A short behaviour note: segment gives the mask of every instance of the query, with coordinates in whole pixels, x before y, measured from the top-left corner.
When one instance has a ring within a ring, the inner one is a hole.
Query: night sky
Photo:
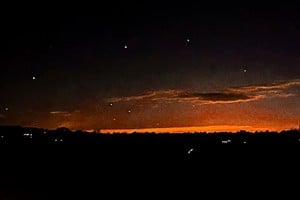
[[[9,12],[1,15],[0,95],[0,125],[17,125],[49,128],[66,127],[73,130],[108,129],[136,129],[174,132],[178,131],[253,130],[279,130],[299,127],[300,121],[300,19],[299,7],[292,5],[201,5],[168,5],[126,4],[120,4],[99,6],[90,12],[43,10],[28,12],[26,10]]]

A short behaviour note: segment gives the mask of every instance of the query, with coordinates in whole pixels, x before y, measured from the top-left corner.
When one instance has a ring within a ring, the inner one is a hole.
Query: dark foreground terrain
[[[27,188],[39,192],[46,188],[48,193],[54,194],[52,188],[59,190],[68,191],[65,187],[72,186],[72,195],[76,194],[74,188],[81,188],[85,186],[95,186],[103,188],[112,187],[122,188],[130,186],[135,187],[150,183],[156,186],[174,184],[178,186],[192,184],[185,178],[192,178],[198,183],[227,185],[227,181],[232,180],[234,175],[239,177],[236,183],[254,178],[256,182],[260,182],[264,179],[271,180],[281,177],[296,177],[299,166],[300,133],[296,130],[287,131],[279,133],[268,132],[260,133],[248,133],[244,131],[237,133],[222,133],[208,134],[204,133],[184,134],[128,134],[111,134],[87,133],[79,131],[73,132],[64,128],[52,130],[16,127],[0,127],[0,156],[1,160],[0,171],[0,176],[1,191],[7,191],[1,195],[16,195],[21,192],[25,200]],[[12,192],[17,186],[24,189],[17,192]],[[43,196],[36,199],[48,199]],[[66,191],[68,197],[63,199],[71,198]],[[186,181],[180,181],[183,177]]]
[[[29,144],[42,145],[61,145],[65,144],[70,145],[96,145],[103,148],[114,147],[131,147],[135,146],[141,148],[146,147],[156,149],[154,148],[169,147],[174,147],[188,150],[196,148],[200,145],[268,145],[272,144],[281,145],[300,145],[300,130],[293,130],[278,132],[257,132],[253,133],[242,131],[235,133],[222,132],[220,133],[190,133],[174,134],[166,133],[162,134],[148,133],[135,133],[131,134],[119,133],[110,134],[92,133],[81,131],[71,131],[66,128],[59,128],[55,130],[51,130],[34,128],[25,128],[18,126],[0,126],[0,145],[25,145]]]

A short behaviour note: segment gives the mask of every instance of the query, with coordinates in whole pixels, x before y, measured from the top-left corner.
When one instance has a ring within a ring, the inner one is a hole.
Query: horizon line
[[[300,131],[300,127],[283,127],[279,128],[279,127],[275,128],[254,126],[246,125],[242,126],[236,125],[222,125],[200,126],[177,127],[167,127],[145,128],[119,128],[103,129],[99,128],[93,129],[76,129],[68,127],[45,128],[39,127],[30,126],[14,125],[0,125],[0,126],[15,126],[23,128],[33,128],[51,130],[55,130],[60,128],[64,128],[68,129],[73,132],[79,131],[93,133],[111,134],[116,133],[125,133],[129,134],[136,133],[172,133],[176,134],[181,133],[237,133],[243,131],[255,133],[253,132],[278,132],[292,130],[296,130]]]
[[[202,126],[180,127],[175,127],[153,128],[134,128],[112,129],[99,129],[99,133],[105,133],[109,134],[116,133],[129,133],[127,134],[136,133],[183,133],[204,132],[208,133],[225,132],[230,132],[234,133],[242,131],[252,132],[263,131],[263,132],[268,131],[274,131],[278,132],[285,130],[290,130],[287,128],[283,129],[277,128],[271,128],[273,129],[262,127],[247,126],[225,125],[215,125],[217,126],[211,125],[213,126]],[[93,132],[96,130],[85,130],[88,132]]]

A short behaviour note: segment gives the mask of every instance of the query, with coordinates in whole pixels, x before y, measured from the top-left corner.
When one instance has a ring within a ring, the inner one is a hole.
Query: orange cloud
[[[259,100],[261,99],[278,97],[276,98],[286,98],[291,96],[295,96],[295,94],[286,92],[286,90],[292,87],[296,86],[300,86],[300,80],[296,79],[298,80],[282,81],[273,83],[269,85],[258,85],[237,87],[215,92],[198,92],[179,90],[172,90],[152,91],[142,94],[133,96],[123,97],[119,97],[107,99],[108,102],[126,102],[133,101],[152,102],[156,102],[160,101],[168,103],[181,102],[191,102],[199,104],[222,104],[241,103]]]
[[[50,113],[51,115],[64,116],[64,117],[71,116],[71,113],[67,111],[51,111]]]

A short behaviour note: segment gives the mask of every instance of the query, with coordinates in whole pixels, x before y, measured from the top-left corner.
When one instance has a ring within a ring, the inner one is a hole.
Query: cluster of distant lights
[[[226,140],[221,140],[221,144],[228,144],[232,143],[232,140],[230,139]],[[189,150],[188,148],[187,154],[191,155],[194,151],[195,153],[195,148],[190,148]],[[242,141],[242,144],[247,144],[247,141]],[[300,142],[300,138],[298,141]]]
[[[221,143],[224,144],[228,144],[232,142],[229,138],[228,140],[222,140]]]
[[[33,134],[28,132],[24,132],[26,133],[23,133],[23,136],[24,138],[33,139]],[[64,141],[64,139],[60,138],[54,138],[52,141],[55,143],[63,143]],[[47,131],[46,130],[42,132],[45,136],[47,133]],[[4,139],[4,136],[0,136],[0,139]]]
[[[26,137],[30,138],[31,140],[33,138],[33,134],[31,133],[24,133],[23,136]]]
[[[56,143],[62,143],[63,141],[63,139],[61,138],[55,138],[54,141]]]

